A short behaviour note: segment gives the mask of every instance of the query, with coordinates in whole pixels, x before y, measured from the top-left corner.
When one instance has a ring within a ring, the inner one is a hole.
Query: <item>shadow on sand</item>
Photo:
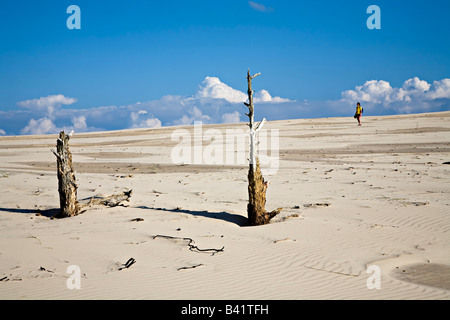
[[[144,206],[138,206],[134,208],[143,209],[148,209],[155,210],[178,213],[182,213],[214,219],[221,220],[228,222],[233,223],[239,226],[249,226],[247,218],[241,215],[228,213],[223,211],[219,212],[199,211],[182,209],[177,208],[175,209],[159,208]],[[44,210],[38,209],[7,208],[6,208],[0,208],[0,211],[7,212],[27,214],[36,214],[50,218],[57,218],[60,211],[59,208],[48,209]]]
[[[139,206],[134,208],[145,209],[159,210],[161,211],[181,213],[189,214],[195,216],[199,216],[214,219],[221,220],[232,223],[236,224],[239,226],[249,226],[247,218],[241,215],[228,213],[223,211],[219,212],[199,211],[182,209],[177,208],[175,209],[159,208],[143,206]]]
[[[0,208],[0,211],[17,213],[30,214],[36,214],[47,217],[55,217],[59,214],[60,210],[59,208],[48,209],[44,210],[38,209],[32,209],[12,208]]]

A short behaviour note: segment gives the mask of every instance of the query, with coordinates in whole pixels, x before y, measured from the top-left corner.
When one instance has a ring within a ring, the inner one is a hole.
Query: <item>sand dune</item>
[[[170,152],[176,144],[170,137],[175,128],[145,129],[75,134],[70,143],[79,186],[78,199],[85,199],[131,189],[133,193],[128,205],[115,207],[92,206],[79,216],[63,219],[51,219],[59,207],[55,156],[49,151],[56,146],[57,135],[8,137],[0,138],[0,299],[450,299],[450,164],[450,112],[413,115],[363,117],[363,127],[357,127],[353,118],[336,118],[269,121],[263,129],[279,129],[279,167],[276,174],[267,176],[271,183],[267,193],[267,209],[284,208],[270,224],[258,227],[246,227],[247,183],[247,165],[238,163],[232,165],[174,164]],[[72,274],[66,270],[73,264],[80,269],[80,289],[68,289],[67,282]],[[203,125],[204,129],[246,128],[244,123],[228,125]],[[378,288],[372,286],[375,274],[369,266],[376,266],[380,272]],[[136,262],[126,267],[130,257]],[[183,127],[191,133],[193,127]]]

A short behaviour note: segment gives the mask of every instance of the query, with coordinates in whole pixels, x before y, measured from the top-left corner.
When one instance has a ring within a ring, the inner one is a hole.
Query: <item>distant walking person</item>
[[[358,120],[358,126],[361,126],[361,117],[363,112],[363,108],[361,106],[359,102],[357,102],[356,112],[355,113],[354,118]]]

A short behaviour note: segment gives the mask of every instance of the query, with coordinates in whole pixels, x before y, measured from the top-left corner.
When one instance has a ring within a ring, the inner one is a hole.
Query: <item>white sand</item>
[[[0,137],[0,299],[450,299],[450,165],[442,163],[450,161],[450,112],[428,114],[379,117],[363,117],[363,127],[357,127],[353,118],[310,119],[267,122],[265,129],[280,129],[280,166],[277,174],[267,177],[271,182],[267,195],[266,209],[285,208],[270,224],[258,227],[245,227],[247,199],[247,166],[174,166],[171,161],[171,151],[176,142],[171,141],[172,128],[129,130],[105,133],[75,134],[70,143],[79,186],[78,199],[134,189],[128,207],[93,207],[75,218],[49,219],[59,208],[55,156],[49,151],[56,146],[56,135],[38,136]],[[70,265],[79,266],[81,273],[80,289],[68,289],[67,280],[72,275],[66,272]],[[377,265],[381,272],[379,289],[368,289],[367,280],[375,274],[365,272],[370,265]],[[181,238],[190,238],[199,249],[224,249],[219,252],[190,250],[189,241]],[[247,128],[244,123],[236,125],[213,125],[206,128]],[[118,270],[131,257],[137,262],[126,269]],[[161,237],[156,235],[171,236],[179,239]]]

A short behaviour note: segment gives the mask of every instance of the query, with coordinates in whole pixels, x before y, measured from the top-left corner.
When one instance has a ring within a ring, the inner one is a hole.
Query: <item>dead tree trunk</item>
[[[249,166],[248,179],[249,183],[248,186],[249,202],[247,208],[249,224],[253,226],[267,224],[276,215],[281,211],[281,208],[268,213],[265,209],[266,197],[266,191],[269,183],[263,179],[260,169],[259,161],[257,157],[256,146],[257,133],[260,131],[266,120],[265,117],[256,127],[254,124],[254,110],[252,84],[252,79],[261,74],[260,73],[250,76],[249,69],[247,74],[248,90],[248,103],[244,102],[244,104],[248,107],[249,112],[245,114],[249,117],[250,137],[250,149]]]
[[[68,135],[61,131],[57,140],[57,153],[53,149],[52,151],[57,158],[57,165],[58,187],[60,202],[60,212],[58,217],[69,217],[78,215],[79,211],[79,205],[77,199],[77,185],[72,163],[72,156],[69,147],[69,140],[73,132],[73,131]]]

